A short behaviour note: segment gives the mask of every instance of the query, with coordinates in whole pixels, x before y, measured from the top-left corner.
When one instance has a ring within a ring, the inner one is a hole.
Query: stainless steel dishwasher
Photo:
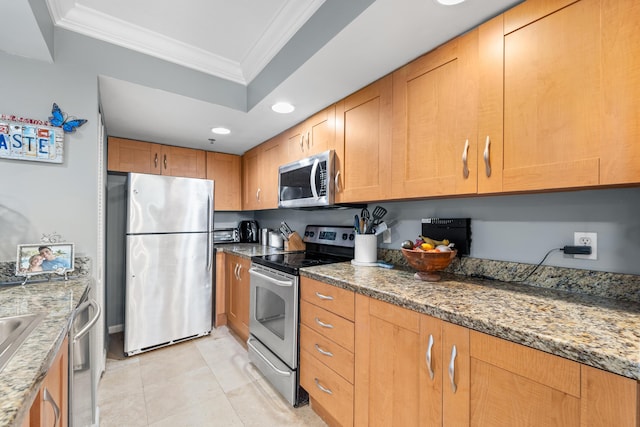
[[[96,404],[97,400],[91,353],[92,329],[96,323],[101,313],[100,307],[93,299],[89,299],[89,290],[83,296],[74,312],[69,333],[69,380],[68,393],[69,427],[83,427],[97,425],[96,414]],[[93,314],[90,319],[90,308]]]

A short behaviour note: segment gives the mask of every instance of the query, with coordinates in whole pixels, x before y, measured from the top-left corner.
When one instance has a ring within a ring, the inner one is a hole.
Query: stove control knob
[[[310,233],[309,231],[309,236],[313,238],[315,234],[314,230],[313,232],[312,230]]]
[[[349,236],[349,240],[352,241],[355,239],[355,234],[350,234]]]
[[[304,236],[307,237],[308,237],[310,233],[308,232],[310,231],[305,231]]]
[[[348,239],[348,235],[347,233],[343,233],[342,236],[342,240],[346,240]]]

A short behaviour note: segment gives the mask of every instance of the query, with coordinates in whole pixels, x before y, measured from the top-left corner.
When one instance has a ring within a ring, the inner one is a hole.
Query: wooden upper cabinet
[[[260,165],[260,159],[259,157],[260,145],[246,152],[242,157],[242,210],[254,210],[259,209],[261,192],[260,179],[260,173],[259,169]]]
[[[108,137],[108,144],[107,167],[108,171],[125,172],[148,173],[161,173],[155,172],[154,159],[157,165],[160,160],[155,149],[154,144],[146,142],[113,137]],[[155,159],[152,153],[156,153]]]
[[[474,30],[443,45],[410,63],[393,73],[393,112],[394,130],[392,171],[393,183],[392,198],[404,198],[466,194],[476,193],[477,121],[478,81],[477,77],[478,31]]]
[[[526,1],[504,13],[503,36],[499,37],[499,18],[489,21],[480,31],[481,85],[479,139],[479,166],[481,177],[479,183],[480,193],[500,190],[505,192],[585,187],[599,184],[601,128],[601,57],[600,0],[583,0],[575,2]],[[499,53],[503,50],[504,64],[502,106],[499,99],[500,83],[492,73],[499,73]],[[500,139],[498,123],[502,120],[503,146],[498,147]],[[502,183],[487,183],[488,179],[498,178],[501,174]],[[492,176],[487,177],[488,165]]]
[[[259,209],[276,209],[278,206],[278,179],[279,165],[287,163],[283,160],[287,157],[283,136],[278,135],[260,146],[260,175],[259,182],[262,194],[260,196]]]
[[[161,174],[166,175],[182,177],[199,178],[206,178],[206,151],[179,147],[154,144],[158,149],[161,154]]]
[[[215,185],[214,189],[215,193],[215,211],[238,211],[242,209],[241,204],[241,156],[214,152],[207,152],[207,158],[206,165],[207,169],[206,178],[214,181]]]
[[[640,2],[632,0],[609,0],[602,2],[602,56],[603,112],[602,143],[604,147],[601,156],[601,184],[623,184],[640,182],[640,109],[640,25]]]
[[[189,149],[121,138],[108,137],[108,164],[106,168],[110,171],[143,173],[196,178],[206,178],[206,152],[202,150]]]
[[[288,161],[293,161],[313,155],[334,148],[335,142],[335,105],[332,105],[310,117],[302,123],[290,129],[286,134],[287,154]]]
[[[336,167],[337,179],[336,202],[341,203],[383,200],[390,197],[391,181],[392,123],[392,76],[388,75],[342,100],[336,104]]]

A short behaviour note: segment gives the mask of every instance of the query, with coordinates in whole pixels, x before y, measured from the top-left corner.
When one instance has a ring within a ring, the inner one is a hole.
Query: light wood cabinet
[[[469,330],[398,306],[362,296],[356,295],[356,374],[355,425],[368,425],[440,426],[445,425],[459,426],[468,424],[469,414]]]
[[[48,371],[45,377],[35,400],[31,407],[28,418],[28,425],[32,427],[43,427],[47,426],[66,427],[68,424],[68,338],[65,338],[60,349],[55,357],[52,365]],[[25,419],[23,426],[27,425]]]
[[[227,321],[229,326],[240,338],[244,343],[248,339],[249,333],[250,288],[250,283],[249,270],[251,261],[234,255],[226,254],[225,258],[226,268],[225,277],[226,275]]]
[[[242,157],[243,197],[242,210],[249,210],[274,209],[278,207],[278,169],[286,157],[286,146],[284,143],[284,134],[280,134],[266,142],[248,151]]]
[[[239,211],[242,209],[241,186],[242,179],[241,172],[241,157],[237,155],[228,154],[213,152],[207,152],[206,163],[206,178],[214,181],[215,185],[215,211]]]
[[[406,65],[393,73],[393,129],[392,198],[414,198],[418,197],[472,194],[477,192],[477,128],[478,94],[477,64],[478,58],[478,31],[474,30],[458,37]]]
[[[480,99],[479,150],[478,163],[480,171],[478,186],[480,192],[504,192],[588,187],[600,184],[600,163],[602,144],[600,119],[602,88],[601,58],[602,54],[600,4],[599,0],[563,1],[540,1],[525,2],[480,27]]]
[[[216,328],[227,324],[227,299],[226,295],[227,289],[227,272],[226,261],[227,257],[224,252],[216,252],[216,265],[215,282],[215,311],[213,321],[213,323]]]
[[[330,425],[353,426],[354,362],[354,293],[307,278],[302,277],[300,285],[301,293],[300,318],[300,384],[309,394],[312,408]]]
[[[286,133],[287,145],[287,153],[289,162],[304,158],[334,148],[335,144],[335,105],[333,105],[315,114],[300,124],[292,128]]]
[[[125,172],[133,172],[197,178],[206,178],[206,151],[177,147],[113,137],[108,137],[108,150],[107,167],[108,171]]]
[[[364,202],[388,199],[391,194],[391,179],[392,129],[392,76],[388,75],[342,100],[336,104],[336,172],[337,176],[336,203]]]

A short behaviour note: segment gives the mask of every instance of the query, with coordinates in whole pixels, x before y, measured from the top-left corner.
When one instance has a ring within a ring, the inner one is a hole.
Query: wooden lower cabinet
[[[472,426],[476,427],[545,426],[640,426],[639,409],[639,387],[637,381],[465,328],[419,313],[361,295],[356,295],[355,344],[354,426]]]
[[[300,281],[301,294],[300,317],[301,321],[300,332],[300,384],[309,393],[312,409],[330,425],[343,426],[354,426],[353,411],[354,379],[354,293],[304,277]]]
[[[252,261],[234,255],[226,254],[225,259],[226,269],[225,273],[226,285],[226,303],[227,324],[241,339],[244,343],[248,339],[249,333],[250,284],[249,269]]]
[[[68,338],[65,338],[41,386],[35,401],[32,405],[28,417],[23,422],[22,426],[38,427],[43,426],[67,427],[68,423]]]

